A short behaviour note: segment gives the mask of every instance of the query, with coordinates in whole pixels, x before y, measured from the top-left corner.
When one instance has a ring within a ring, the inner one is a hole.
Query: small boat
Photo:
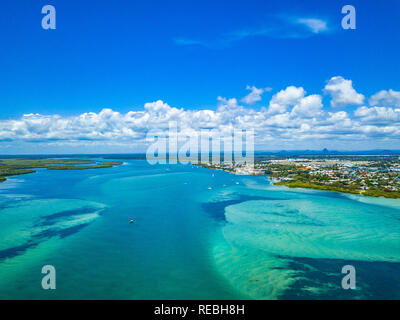
[[[134,221],[132,218],[129,222],[129,223],[133,223]]]
[[[208,187],[208,190],[211,190],[212,188],[213,187]]]

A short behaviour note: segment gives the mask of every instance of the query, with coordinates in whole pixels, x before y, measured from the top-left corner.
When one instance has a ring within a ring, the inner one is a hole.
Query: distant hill
[[[325,148],[322,150],[292,150],[270,151],[256,151],[254,155],[275,155],[279,156],[298,155],[400,155],[400,150],[392,150],[382,149],[368,150],[346,151],[329,150]]]

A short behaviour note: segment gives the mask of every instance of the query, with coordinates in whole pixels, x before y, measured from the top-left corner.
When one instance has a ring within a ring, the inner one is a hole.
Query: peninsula
[[[26,157],[22,158],[0,158],[0,182],[5,181],[9,176],[13,176],[32,173],[36,172],[35,169],[41,168],[45,168],[49,170],[82,170],[89,169],[108,168],[117,165],[121,165],[123,162],[111,161],[80,160],[70,159],[62,159],[40,158],[31,158]]]
[[[214,164],[208,163],[202,163],[201,166],[213,169],[222,170],[235,174],[246,175],[268,175],[275,185],[282,185],[291,188],[308,188],[322,190],[367,195],[366,196],[394,198],[400,198],[400,161],[399,156],[392,155],[340,156],[304,156],[282,157],[259,157],[255,159],[254,165],[229,163]]]

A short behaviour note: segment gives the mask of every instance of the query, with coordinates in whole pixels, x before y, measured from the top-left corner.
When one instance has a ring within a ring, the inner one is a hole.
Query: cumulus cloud
[[[396,109],[383,107],[371,107],[369,108],[364,106],[360,107],[354,112],[355,116],[360,117],[360,121],[364,122],[382,124],[395,123],[400,121],[400,109]]]
[[[267,92],[273,90],[270,88],[256,88],[255,86],[251,86],[247,85],[246,89],[251,91],[250,93],[241,99],[241,101],[249,105],[251,105],[258,101],[262,100],[261,95],[265,92]]]
[[[319,95],[310,95],[306,97],[301,99],[298,104],[295,105],[291,112],[292,115],[297,116],[301,118],[308,118],[317,117],[321,114],[322,104],[322,97]]]
[[[370,97],[369,102],[370,106],[380,106],[393,107],[400,108],[400,91],[395,91],[391,89],[387,91],[386,90],[382,90]]]
[[[350,120],[347,112],[343,111],[339,111],[339,112],[332,113],[328,113],[329,115],[328,119],[326,120],[329,122],[335,123],[340,122],[346,121]]]
[[[352,81],[344,78],[340,76],[335,76],[330,79],[324,88],[324,92],[332,96],[331,105],[333,107],[344,107],[350,105],[359,105],[363,104],[364,100],[364,95],[357,93],[353,86]]]
[[[289,106],[293,106],[304,97],[305,92],[303,88],[301,87],[290,86],[285,89],[280,91],[273,96],[269,104],[268,112],[271,114],[281,113],[286,112]]]
[[[95,145],[99,153],[105,145],[113,147],[117,145],[133,146],[146,145],[146,134],[154,130],[166,132],[171,122],[175,122],[180,132],[189,136],[194,132],[205,129],[214,129],[223,134],[236,130],[255,130],[255,143],[265,149],[284,146],[303,147],[308,143],[308,147],[315,147],[317,143],[359,141],[371,141],[375,139],[400,146],[400,108],[373,106],[361,106],[353,112],[338,111],[332,112],[323,106],[321,95],[315,94],[307,95],[303,87],[289,86],[273,95],[268,106],[257,110],[250,107],[245,107],[235,98],[218,97],[216,108],[193,110],[174,107],[161,100],[145,103],[141,110],[123,113],[107,108],[97,113],[89,112],[73,116],[65,117],[58,115],[27,114],[18,119],[0,120],[0,142],[2,147],[12,144],[55,145],[63,147],[74,145]],[[352,91],[352,82],[341,77],[333,77],[327,86],[339,104],[344,103],[343,92]],[[381,104],[385,101],[395,101],[396,91],[381,91],[374,96],[373,103]],[[258,88],[250,87],[251,92]]]

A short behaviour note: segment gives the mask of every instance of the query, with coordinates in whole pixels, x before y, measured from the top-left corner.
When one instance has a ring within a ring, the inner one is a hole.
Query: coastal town
[[[231,163],[209,164],[201,164],[201,166],[219,170],[223,170],[234,174],[245,175],[268,175],[275,185],[282,185],[293,188],[308,188],[333,191],[368,195],[369,196],[381,196],[389,198],[400,198],[400,158],[397,156],[370,156],[320,156],[306,157],[302,156],[294,157],[286,157],[278,158],[274,157],[266,158],[256,158],[255,163],[251,165],[245,163],[239,164]]]

